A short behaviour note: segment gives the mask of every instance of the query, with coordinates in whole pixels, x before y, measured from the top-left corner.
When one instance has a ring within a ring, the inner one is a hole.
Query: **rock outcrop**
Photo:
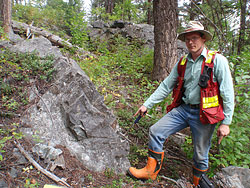
[[[121,34],[124,37],[129,38],[133,40],[139,40],[143,42],[143,46],[150,49],[154,49],[154,27],[153,25],[145,24],[135,24],[118,20],[111,23],[105,23],[102,21],[96,21],[92,23],[88,26],[88,34],[91,40],[92,39],[105,39],[110,38],[117,34]],[[178,59],[180,59],[184,54],[188,53],[187,49],[184,42],[177,40],[177,49]]]
[[[112,169],[117,173],[125,173],[130,164],[127,157],[129,152],[129,145],[126,141],[121,139],[117,133],[119,128],[117,121],[111,110],[105,106],[103,97],[99,94],[94,85],[83,71],[74,60],[64,57],[58,48],[52,45],[48,39],[41,37],[28,40],[22,40],[18,41],[14,44],[9,43],[1,44],[8,47],[11,51],[24,53],[25,52],[36,52],[39,56],[44,57],[48,55],[54,55],[56,59],[54,63],[55,72],[53,81],[50,88],[43,94],[39,94],[35,84],[30,89],[30,100],[36,100],[37,102],[29,108],[21,118],[23,124],[28,124],[33,128],[23,128],[22,130],[26,135],[31,136],[37,134],[44,143],[50,146],[62,145],[67,147],[88,169],[95,171],[103,171],[107,168]]]
[[[213,178],[214,182],[215,182],[217,187],[222,188],[250,188],[250,169],[246,168],[231,166],[228,167],[224,168],[223,167],[222,171],[217,173]]]
[[[112,169],[117,173],[125,173],[130,164],[127,157],[129,152],[129,145],[127,141],[120,138],[118,133],[119,127],[115,117],[111,111],[104,104],[103,98],[97,91],[94,85],[83,71],[74,60],[64,57],[58,47],[52,45],[56,42],[47,37],[51,35],[38,28],[32,27],[30,31],[36,31],[35,35],[43,34],[39,37],[34,37],[31,39],[25,40],[12,33],[11,37],[9,42],[2,42],[1,45],[8,48],[14,52],[26,53],[35,52],[41,57],[52,55],[56,58],[54,65],[56,71],[52,85],[45,93],[40,94],[34,84],[30,89],[29,95],[30,101],[35,100],[38,101],[28,109],[22,117],[22,122],[31,126],[31,128],[27,128],[21,129],[25,134],[31,136],[37,134],[44,142],[42,147],[49,148],[59,145],[66,146],[88,169],[96,171],[102,171],[108,168]],[[146,47],[153,49],[154,45],[154,34],[153,25],[125,23],[121,21],[117,21],[110,24],[106,24],[97,22],[91,25],[89,35],[90,39],[103,37],[107,38],[119,34],[127,38],[140,40],[144,42]],[[18,22],[12,22],[16,32],[22,28]],[[44,151],[36,145],[34,151]],[[48,156],[42,152],[41,157]],[[30,26],[25,25],[27,30]]]

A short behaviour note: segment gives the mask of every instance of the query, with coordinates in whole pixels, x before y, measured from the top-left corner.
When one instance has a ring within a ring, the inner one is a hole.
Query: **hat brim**
[[[212,34],[209,32],[205,30],[192,30],[194,31],[183,32],[178,35],[177,39],[181,40],[181,41],[185,42],[185,34],[191,33],[194,32],[199,32],[204,34],[206,41],[208,41],[212,39]]]

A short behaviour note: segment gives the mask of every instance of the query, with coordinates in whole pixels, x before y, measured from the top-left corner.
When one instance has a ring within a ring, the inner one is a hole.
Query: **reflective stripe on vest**
[[[209,108],[220,106],[219,105],[218,95],[214,95],[216,96],[208,97],[203,97],[202,101],[203,99],[203,108],[206,108],[204,109]]]

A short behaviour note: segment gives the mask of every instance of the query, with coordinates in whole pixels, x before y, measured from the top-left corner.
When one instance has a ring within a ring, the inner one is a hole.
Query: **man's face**
[[[186,45],[190,53],[201,53],[202,50],[204,46],[205,40],[206,39],[202,38],[199,32],[191,32],[193,33],[189,33],[185,35],[185,39]]]

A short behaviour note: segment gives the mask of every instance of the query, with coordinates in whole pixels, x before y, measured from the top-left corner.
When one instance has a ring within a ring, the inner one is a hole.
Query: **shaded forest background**
[[[249,0],[218,0],[214,1],[208,0],[194,0],[182,2],[173,0],[166,1],[162,0],[91,0],[91,12],[87,16],[83,0],[78,0],[0,0],[2,26],[0,30],[1,40],[7,40],[11,29],[11,20],[15,20],[48,30],[73,44],[74,48],[69,49],[65,48],[60,49],[64,54],[76,60],[94,83],[99,91],[104,97],[106,105],[113,110],[124,133],[131,142],[130,161],[132,165],[138,165],[147,154],[147,129],[165,113],[166,103],[170,103],[170,97],[156,106],[149,112],[150,116],[144,117],[136,127],[131,126],[134,120],[133,115],[139,106],[156,88],[161,80],[166,77],[177,60],[177,51],[176,36],[189,20],[199,20],[213,35],[213,40],[207,43],[208,48],[218,50],[229,59],[232,74],[234,82],[235,96],[235,111],[230,135],[222,141],[221,146],[217,145],[216,135],[214,135],[210,156],[210,176],[212,176],[223,167],[231,165],[249,168],[250,160],[250,128],[250,105],[249,94],[250,76],[249,72],[250,52],[250,4]],[[153,24],[155,28],[155,51],[142,48],[141,41],[132,41],[119,35],[109,40],[101,39],[89,40],[87,25],[97,20],[101,20],[108,24],[116,20],[123,20],[124,22]],[[15,75],[13,70],[4,69],[6,60],[12,62],[14,54],[1,55],[1,117],[9,113],[15,113],[22,106],[27,105],[27,99],[14,90],[10,84],[4,82],[5,74],[18,78],[25,79],[19,75]],[[14,139],[13,130],[1,130],[1,148],[4,153],[4,147],[8,140]],[[187,137],[182,149],[188,157],[192,158],[192,142],[191,137]],[[80,55],[76,53],[76,48],[82,48],[95,54],[82,60]],[[50,74],[44,74],[45,79]],[[23,36],[27,38],[32,36]],[[3,160],[2,154],[0,160]]]

